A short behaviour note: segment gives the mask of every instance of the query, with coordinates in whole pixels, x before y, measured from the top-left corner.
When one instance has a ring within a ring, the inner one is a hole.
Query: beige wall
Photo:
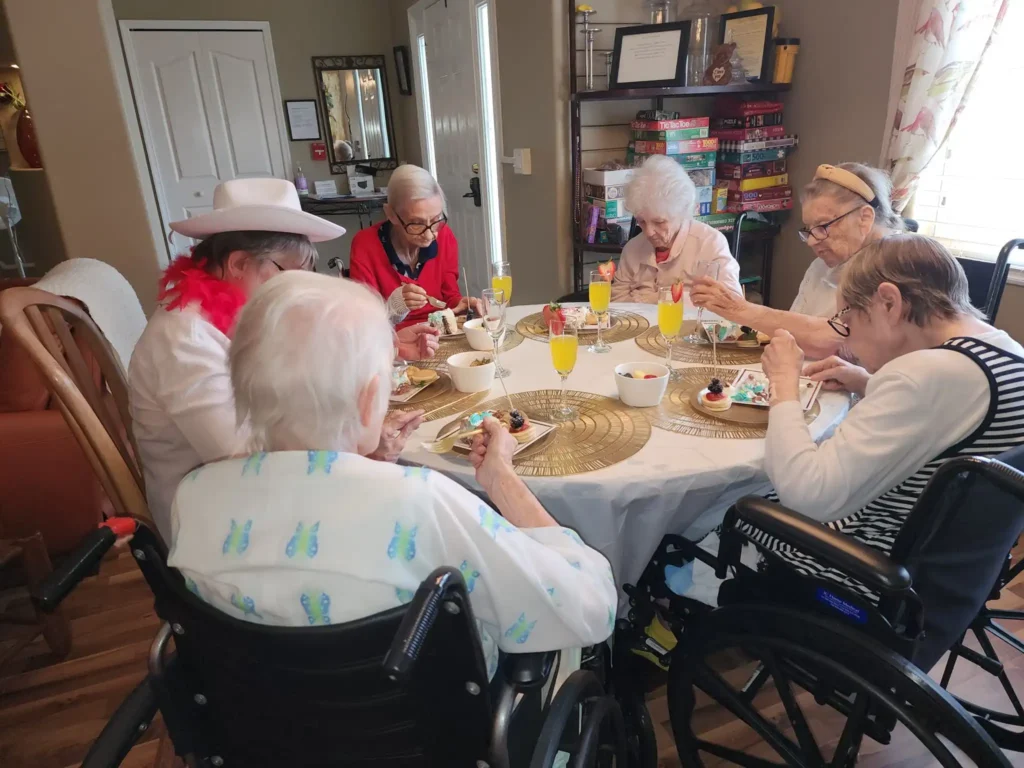
[[[571,283],[571,243],[568,222],[569,198],[568,101],[566,23],[563,3],[546,0],[497,0],[497,24],[503,141],[506,155],[514,148],[531,148],[533,175],[514,175],[510,166],[504,166],[504,194],[507,253],[516,281],[516,303],[538,303],[550,301],[569,291]]]
[[[69,256],[95,258],[112,264],[131,282],[145,308],[152,309],[160,270],[159,233],[152,230],[127,127],[123,119],[114,70],[102,26],[100,0],[4,0],[5,7],[37,133],[64,244]]]
[[[112,0],[116,19],[225,20],[267,21],[270,25],[282,99],[319,99],[311,61],[312,56],[351,55],[385,55],[388,78],[388,90],[393,109],[400,98],[395,77],[391,7],[386,0],[304,0],[300,2],[281,0]],[[309,141],[290,142],[292,166],[300,164],[312,189],[314,180],[336,179],[340,191],[347,191],[347,178],[343,175],[332,175],[327,161],[311,161]],[[350,231],[342,239],[317,245],[323,266],[330,257],[341,256],[347,260],[352,235],[359,229],[357,217],[331,217]],[[405,137],[402,131],[395,130],[399,159],[405,160]],[[377,184],[385,187],[388,174],[378,174]]]
[[[792,90],[784,95],[786,127],[800,136],[800,148],[789,156],[788,170],[794,187],[798,188],[809,182],[818,164],[857,161],[878,165],[887,106],[898,3],[891,0],[859,0],[855,3],[814,0],[777,0],[782,9],[782,35],[802,38]],[[775,243],[771,304],[787,309],[796,294],[802,276],[814,257],[812,251],[797,239],[796,231],[801,225],[799,202]]]

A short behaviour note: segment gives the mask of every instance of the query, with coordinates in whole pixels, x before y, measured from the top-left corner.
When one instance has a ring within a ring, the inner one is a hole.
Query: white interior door
[[[493,63],[493,37],[487,0],[423,0],[409,10],[410,26],[416,51],[413,57],[419,96],[420,124],[426,134],[422,138],[426,166],[433,172],[448,198],[448,221],[459,243],[460,262],[466,271],[472,295],[490,286],[491,263],[504,260],[504,236],[501,212],[500,140],[497,122],[497,94]],[[475,176],[481,185],[481,206],[469,194]]]
[[[262,31],[218,31],[128,29],[125,48],[142,129],[166,233],[169,222],[200,214],[211,209],[214,187],[221,181],[247,177],[286,177],[287,172],[276,110],[272,72]],[[172,253],[186,249],[191,240],[175,234],[172,240]]]

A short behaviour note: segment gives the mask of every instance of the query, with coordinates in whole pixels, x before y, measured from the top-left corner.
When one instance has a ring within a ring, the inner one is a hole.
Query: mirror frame
[[[369,55],[367,56],[313,56],[312,61],[321,110],[324,116],[326,140],[330,168],[332,174],[345,174],[347,166],[354,165],[364,166],[377,170],[392,170],[398,167],[398,156],[394,132],[394,121],[389,92],[385,55]],[[337,161],[334,152],[334,139],[330,129],[330,116],[321,72],[335,70],[354,70],[356,69],[380,69],[382,81],[381,85],[387,122],[387,135],[391,153],[391,157],[363,160]]]

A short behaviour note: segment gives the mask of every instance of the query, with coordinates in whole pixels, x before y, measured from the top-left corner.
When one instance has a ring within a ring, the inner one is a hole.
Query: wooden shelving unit
[[[573,234],[573,259],[574,291],[584,290],[585,253],[613,255],[621,254],[622,246],[614,244],[581,242],[580,225],[582,194],[582,105],[589,102],[635,100],[652,100],[654,109],[664,109],[664,99],[685,98],[704,98],[722,95],[773,95],[791,90],[789,84],[765,84],[753,83],[725,86],[696,86],[653,88],[639,88],[581,91],[577,89],[577,52],[576,0],[566,0],[568,19],[569,68],[571,124],[571,226]],[[740,243],[752,244],[760,248],[761,274],[757,276],[744,276],[740,281],[746,284],[759,282],[766,304],[769,296],[773,242],[781,227],[770,218],[742,214],[737,216],[733,231],[727,234],[735,257],[740,258]],[[758,225],[752,229],[744,229],[743,220],[748,217],[758,219]]]

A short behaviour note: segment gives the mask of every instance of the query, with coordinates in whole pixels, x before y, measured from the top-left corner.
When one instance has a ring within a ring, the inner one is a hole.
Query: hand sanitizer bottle
[[[294,183],[298,194],[301,197],[308,196],[308,183],[302,171],[301,166],[297,166]]]

